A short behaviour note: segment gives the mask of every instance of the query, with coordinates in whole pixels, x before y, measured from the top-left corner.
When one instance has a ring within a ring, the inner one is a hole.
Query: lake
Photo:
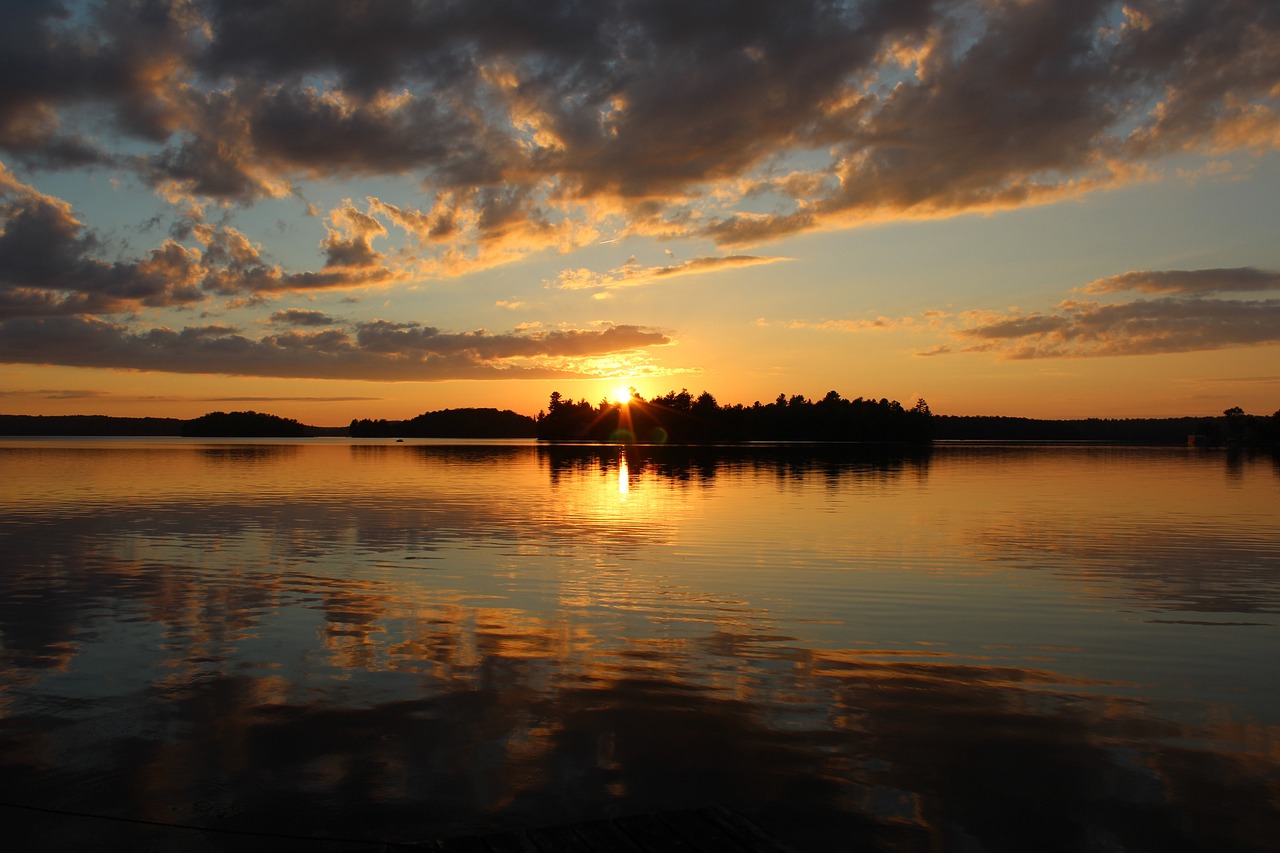
[[[0,442],[0,798],[6,849],[241,849],[249,832],[341,840],[315,849],[448,837],[710,806],[732,807],[801,850],[1271,850],[1280,832],[1280,467],[1275,456],[1180,448],[946,445],[900,454],[831,446],[631,447],[472,442],[7,439]]]

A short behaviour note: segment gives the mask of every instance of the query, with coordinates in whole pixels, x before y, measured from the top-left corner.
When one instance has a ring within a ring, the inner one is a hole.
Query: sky
[[[685,387],[729,405],[798,395],[926,400],[935,413],[1043,417],[1158,417],[1280,410],[1280,5],[1272,0],[1041,2],[1037,0],[378,0],[107,0],[89,3],[3,0],[0,58],[0,413],[193,417],[208,411],[256,409],[322,426],[476,405],[537,414],[553,391],[594,402],[631,387],[647,398]]]

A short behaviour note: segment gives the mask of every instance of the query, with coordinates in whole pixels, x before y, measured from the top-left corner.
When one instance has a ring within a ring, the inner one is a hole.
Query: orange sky
[[[1230,405],[1267,415],[1280,407],[1280,17],[1266,0],[1107,3],[805,2],[750,5],[727,21],[712,3],[466,6],[402,3],[355,12],[336,0],[297,4],[154,4],[145,16],[128,3],[41,5],[7,11],[0,76],[0,413],[192,416],[216,409],[258,409],[322,425],[460,406],[493,406],[535,415],[552,390],[597,401],[621,383],[649,397],[685,387],[733,404],[796,394],[926,399],[937,413],[1125,417],[1217,414]]]

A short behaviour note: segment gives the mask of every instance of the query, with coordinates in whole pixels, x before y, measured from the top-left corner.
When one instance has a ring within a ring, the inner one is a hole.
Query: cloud
[[[254,295],[351,289],[394,283],[407,278],[408,270],[393,268],[382,254],[373,249],[371,240],[385,232],[380,223],[357,210],[345,205],[331,212],[327,235],[321,244],[326,261],[319,271],[291,272],[266,259],[261,248],[240,231],[228,225],[215,226],[199,223],[193,227],[193,235],[203,246],[201,288],[209,294],[226,295]]]
[[[320,311],[304,309],[283,309],[272,313],[268,319],[271,323],[281,325],[308,326],[324,326],[336,324],[340,321],[325,313]]]
[[[162,326],[135,332],[127,326],[91,317],[20,318],[0,323],[0,362],[205,374],[388,381],[431,381],[449,379],[562,378],[595,374],[592,357],[623,357],[651,347],[670,344],[673,340],[664,333],[635,326],[606,324],[598,328],[495,334],[482,330],[457,334],[418,324],[375,321],[358,325],[353,329],[295,330],[252,339],[232,327],[216,325],[173,330]]]
[[[1280,343],[1280,299],[1250,301],[1193,297],[1159,299],[1107,304],[1066,300],[1055,312],[1020,315],[983,315],[977,324],[956,330],[958,337],[973,342],[968,350],[993,352],[1012,359],[1113,356],[1205,351],[1225,348]]]
[[[273,375],[456,376],[586,370],[584,360],[645,351],[670,339],[634,326],[502,334],[445,332],[420,324],[344,326],[319,312],[271,314],[272,333],[253,338],[239,331],[182,325],[172,313],[212,307],[251,307],[283,295],[364,289],[462,275],[545,253],[567,253],[610,237],[709,240],[719,251],[664,265],[629,263],[602,273],[568,264],[555,283],[605,300],[618,288],[784,260],[745,248],[804,232],[899,219],[944,217],[1038,204],[1213,163],[1244,163],[1280,148],[1280,10],[1271,0],[1084,0],[1074,3],[950,0],[741,2],[726,16],[722,0],[351,4],[348,0],[283,0],[271,3],[10,3],[0,35],[0,225],[0,318],[5,358],[147,369],[172,362],[177,370]],[[1245,269],[1130,272],[1084,285],[1088,296],[1128,292],[1166,298],[1105,303],[1076,300],[1049,311],[947,318],[964,347],[1016,357],[1056,357],[1202,349],[1272,342],[1273,301],[1221,298],[1277,290],[1276,273]],[[139,250],[81,218],[69,203],[37,188],[49,169],[108,169],[111,182],[151,188],[175,220],[168,238]],[[313,260],[301,263],[252,237],[244,221],[274,220],[273,198],[304,206],[318,218]],[[375,177],[378,194],[321,209],[335,181]],[[879,320],[823,320],[815,328],[861,332]]]
[[[98,236],[84,228],[65,201],[42,193],[19,180],[0,162],[0,318],[20,316],[119,312],[142,306],[155,307],[188,305],[203,298],[198,289],[198,254],[169,239],[136,261],[105,261],[94,256],[101,246]]]
[[[610,289],[644,285],[670,278],[743,267],[770,264],[793,259],[782,257],[767,257],[747,255],[731,255],[718,257],[700,257],[676,264],[643,267],[633,257],[624,265],[604,273],[597,273],[585,268],[563,270],[557,277],[557,287],[564,289]]]
[[[1280,290],[1280,272],[1247,267],[1225,269],[1134,271],[1096,280],[1085,287],[1084,292],[1093,294],[1129,291],[1163,294],[1204,294]]]
[[[384,399],[379,397],[357,396],[229,396],[225,397],[169,398],[175,400],[218,403],[229,402],[250,402],[254,403],[269,402],[319,402],[323,403],[338,402],[351,402],[374,401]]]
[[[23,389],[17,390],[0,390],[0,398],[39,398],[51,400],[96,399],[109,399],[115,402],[170,403],[196,402],[213,403],[316,402],[320,403],[376,401],[384,398],[363,396],[241,396],[199,397],[175,395],[126,395],[103,390],[75,389]]]
[[[895,330],[914,322],[913,318],[905,318],[898,320],[883,316],[872,319],[851,320],[847,319],[833,319],[818,321],[793,320],[786,323],[786,327],[794,330],[827,331],[854,333],[868,331],[886,331]]]
[[[361,325],[358,332],[358,344],[367,351],[400,354],[420,353],[426,355],[465,352],[485,361],[516,358],[530,358],[539,356],[570,357],[593,356],[671,343],[671,339],[662,333],[630,325],[609,325],[599,330],[567,330],[537,331],[519,335],[494,335],[482,330],[458,334],[448,333],[421,324],[376,321]]]
[[[1196,352],[1280,343],[1280,299],[1240,299],[1220,297],[1217,293],[1280,290],[1280,272],[1247,267],[1230,269],[1134,271],[1099,279],[1080,289],[1088,293],[1141,292],[1171,295],[1111,303],[1067,298],[1050,311],[1008,311],[923,312],[919,318],[904,318],[901,325],[914,325],[948,335],[954,340],[916,354],[931,356],[963,352],[992,354],[1007,359],[1083,358]],[[850,330],[872,327],[881,321],[858,321]],[[806,328],[829,328],[830,322],[806,324]]]
[[[0,390],[0,397],[35,397],[48,400],[68,400],[97,398],[111,396],[108,392],[99,390],[79,389],[38,389],[36,390]]]
[[[902,217],[936,217],[1034,204],[1148,177],[1158,160],[1188,153],[1265,152],[1280,148],[1280,14],[1269,0],[1213,0],[1047,3],[946,0],[872,0],[854,5],[811,0],[743,5],[727,17],[719,0],[672,2],[351,4],[345,0],[263,3],[105,3],[69,16],[56,4],[23,4],[6,17],[0,85],[0,149],[37,168],[107,161],[133,170],[168,198],[185,203],[247,204],[297,193],[303,181],[374,175],[411,179],[433,200],[424,211],[402,211],[402,228],[467,249],[437,258],[445,275],[546,248],[582,245],[604,233],[708,237],[725,246],[754,244],[797,232]],[[329,261],[370,261],[357,234],[326,246]]]
[[[772,320],[762,317],[756,319],[755,325],[759,327],[781,327],[792,330],[831,332],[854,334],[869,332],[888,332],[910,327],[935,330],[945,328],[948,320],[951,316],[950,312],[935,310],[922,311],[919,316],[905,316],[896,319],[882,315],[872,318],[806,320],[802,319],[784,320]]]
[[[187,246],[172,238],[136,259],[107,261],[99,256],[113,248],[80,222],[69,204],[21,182],[0,162],[0,320],[19,317],[122,314],[144,308],[187,308],[219,295],[269,294],[369,287],[402,280],[408,272],[393,268],[371,243],[386,231],[375,219],[346,205],[332,211],[323,246],[325,265],[318,271],[290,272],[267,260],[259,247],[232,226],[192,222],[187,230],[198,245]]]
[[[1213,381],[1240,383],[1265,383],[1269,384],[1276,383],[1280,383],[1280,375],[1261,375],[1263,376],[1239,377],[1229,377],[1219,378]]]

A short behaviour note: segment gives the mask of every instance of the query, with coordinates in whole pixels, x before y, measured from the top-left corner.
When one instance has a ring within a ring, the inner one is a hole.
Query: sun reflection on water
[[[938,849],[953,824],[971,828],[983,849],[1077,849],[1079,840],[1160,836],[1185,849],[1264,850],[1275,846],[1276,704],[1265,661],[1275,660],[1276,573],[1272,465],[1246,464],[1243,477],[1224,479],[1221,458],[1087,449],[938,448],[925,458],[874,458],[826,448],[314,443],[252,449],[202,445],[0,448],[0,637],[0,736],[23,760],[0,762],[0,799],[139,817],[161,813],[214,827],[233,806],[238,827],[283,827],[348,837],[377,821],[380,836],[404,840],[687,807],[713,797],[762,812],[796,810],[882,828],[901,850]],[[18,846],[47,847],[48,821],[19,824]],[[1066,841],[1046,845],[1039,821],[1008,822],[1017,811],[1037,814]],[[122,824],[102,847],[127,847],[137,824]]]

